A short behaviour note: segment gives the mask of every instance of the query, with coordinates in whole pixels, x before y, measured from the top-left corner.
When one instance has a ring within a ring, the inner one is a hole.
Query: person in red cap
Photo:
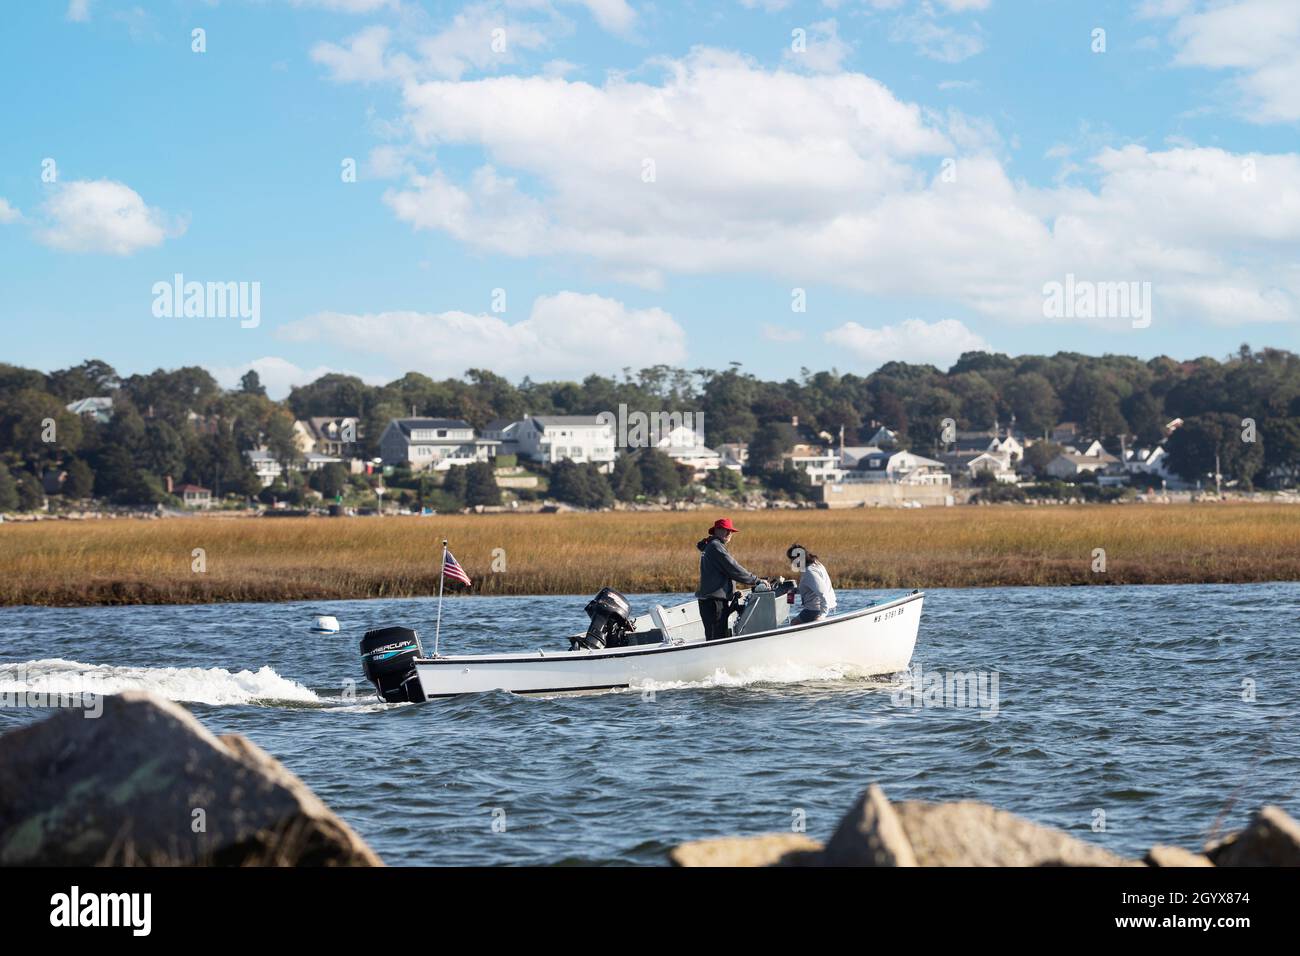
[[[737,583],[752,585],[759,583],[761,579],[744,568],[730,554],[726,546],[737,530],[728,518],[721,518],[714,522],[706,538],[696,544],[701,553],[700,566],[700,585],[696,595],[707,641],[728,636],[728,608]]]

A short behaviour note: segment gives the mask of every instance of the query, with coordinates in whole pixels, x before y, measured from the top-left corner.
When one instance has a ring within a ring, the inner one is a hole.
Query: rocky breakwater
[[[1141,860],[1124,858],[1094,844],[979,802],[932,803],[909,801],[891,803],[879,786],[872,785],[854,804],[825,844],[797,832],[702,840],[680,845],[668,853],[670,862],[678,866],[997,866],[1117,867],[1122,866],[1300,866],[1300,825],[1277,807],[1266,807],[1255,814],[1243,830],[1206,845],[1200,853],[1177,847],[1154,845]]]
[[[215,736],[179,705],[146,693],[130,692],[104,698],[100,717],[70,707],[45,720],[0,737],[0,866],[169,865],[375,866],[383,863],[358,835],[280,763],[241,735]]]

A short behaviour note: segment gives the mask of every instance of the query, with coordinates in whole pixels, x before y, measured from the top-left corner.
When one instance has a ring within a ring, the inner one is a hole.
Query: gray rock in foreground
[[[1300,867],[1300,824],[1276,806],[1266,806],[1254,815],[1244,829],[1207,848],[1206,853],[1217,867],[1274,866]]]
[[[81,710],[63,710],[44,721],[0,737],[0,865],[323,865],[356,866],[383,865],[378,856],[292,773],[241,735],[215,736],[180,706],[147,693],[128,692],[104,698],[103,716],[90,720]]]
[[[693,841],[674,848],[669,854],[669,860],[676,867],[710,867],[714,866],[743,867],[818,865],[817,860],[822,848],[820,843],[802,834],[794,833],[772,833],[749,837],[728,837]]]
[[[1005,811],[978,802],[930,803],[904,801],[894,805],[920,866],[976,866],[980,867],[1031,866],[1128,866],[1141,865],[1057,829],[1040,825]]]
[[[1210,867],[1215,866],[1207,856],[1189,851],[1181,847],[1157,844],[1151,847],[1142,861],[1151,867],[1169,868],[1190,867]]]
[[[912,867],[918,865],[910,840],[898,815],[878,785],[872,784],[843,819],[827,846],[823,858],[823,866],[897,866]]]
[[[716,839],[684,844],[670,852],[670,860],[677,865],[716,866],[800,865],[805,866],[1052,866],[1085,867],[1147,866],[1162,867],[1252,866],[1300,866],[1300,825],[1278,807],[1266,807],[1254,816],[1245,829],[1197,853],[1178,847],[1154,845],[1142,861],[1128,859],[1066,833],[977,802],[931,803],[904,801],[892,805],[878,786],[873,785],[855,802],[823,849],[804,835],[780,834]]]

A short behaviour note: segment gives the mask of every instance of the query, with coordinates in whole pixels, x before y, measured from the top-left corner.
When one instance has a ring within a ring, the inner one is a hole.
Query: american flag
[[[470,578],[456,560],[449,550],[444,549],[444,562],[442,572],[445,577],[460,581],[467,586],[473,585]]]

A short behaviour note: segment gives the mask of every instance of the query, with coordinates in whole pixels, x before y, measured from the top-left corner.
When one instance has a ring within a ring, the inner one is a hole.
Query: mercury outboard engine
[[[360,643],[364,675],[374,684],[381,699],[388,703],[405,702],[424,702],[425,696],[417,673],[415,659],[422,654],[416,632],[410,628],[392,626],[366,632]]]
[[[635,628],[635,619],[630,614],[630,604],[624,596],[611,588],[605,587],[584,608],[591,621],[585,636],[571,638],[571,650],[582,648],[597,650],[607,647],[623,647],[629,644],[627,635]]]

